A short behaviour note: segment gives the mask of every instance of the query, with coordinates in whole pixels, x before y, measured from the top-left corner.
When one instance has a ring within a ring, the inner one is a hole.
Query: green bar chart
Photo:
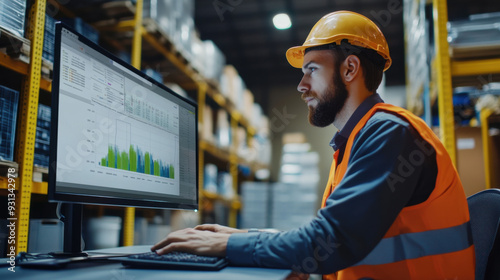
[[[106,167],[129,171],[174,179],[175,170],[173,164],[164,162],[164,161],[157,159],[149,152],[143,152],[139,147],[130,146],[128,151],[119,150],[117,146],[112,146],[108,146],[108,154],[100,160],[100,165]]]
[[[175,172],[176,172],[175,163],[178,162],[178,157],[171,151],[175,151],[177,144],[172,136],[162,128],[153,128],[145,126],[142,126],[137,123],[132,124],[132,120],[126,120],[114,119],[114,128],[108,136],[105,146],[101,146],[97,162],[99,166],[149,175],[172,179],[176,179]],[[163,136],[159,139],[153,138],[152,135],[162,135],[159,131],[163,131]],[[151,129],[156,129],[157,131],[151,131]]]

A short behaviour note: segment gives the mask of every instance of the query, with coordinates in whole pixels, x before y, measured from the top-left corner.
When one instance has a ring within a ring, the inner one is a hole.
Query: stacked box
[[[192,48],[191,50],[192,37],[194,33],[194,0],[176,0],[174,7],[175,29],[176,31],[173,39],[178,51],[182,53],[191,63],[192,60]]]
[[[450,44],[450,57],[457,58],[463,59],[468,58],[477,58],[494,57],[500,55],[500,12],[493,12],[495,13],[476,14],[470,15],[468,20],[453,21],[448,23],[448,40]]]
[[[233,135],[234,145],[236,148],[236,152],[239,157],[242,158],[246,159],[247,161],[251,161],[249,148],[247,144],[247,132],[245,128],[240,126],[238,126],[235,130]]]
[[[218,169],[216,165],[215,164],[207,163],[204,168],[204,179],[203,186],[206,191],[213,193],[217,193],[218,189],[217,177],[218,173]]]
[[[269,209],[269,196],[270,187],[268,183],[264,182],[255,182],[247,181],[242,183],[241,188],[242,205],[241,214],[241,228],[265,228],[269,227],[269,220],[270,216]]]
[[[308,223],[315,215],[318,200],[317,193],[319,178],[318,161],[319,163],[319,155],[315,152],[310,152],[310,144],[306,143],[288,143],[283,146],[282,160],[279,176],[279,183],[272,184],[272,195],[271,210],[272,214],[271,223],[271,227],[283,230],[287,230],[295,228]],[[293,207],[288,206],[293,205]]]
[[[250,90],[246,89],[245,88],[243,96],[242,103],[241,111],[244,117],[248,120],[250,120],[253,116],[253,112],[254,96],[252,92]]]
[[[263,111],[261,106],[257,103],[253,103],[252,105],[251,114],[249,117],[249,121],[251,125],[255,127],[258,131],[262,124]]]
[[[191,48],[191,62],[190,62],[193,68],[203,75],[206,70],[205,69],[205,59],[207,56],[203,41],[201,40],[197,34],[193,34],[191,37],[190,50]]]
[[[202,139],[210,143],[215,143],[213,130],[214,129],[213,125],[214,123],[213,116],[213,112],[211,107],[207,105],[205,105],[203,109],[203,116],[202,131],[201,136],[202,134]]]
[[[244,91],[246,88],[245,84],[235,68],[231,65],[226,65],[224,68],[220,83],[221,91],[226,97],[236,105],[238,100],[243,99]]]
[[[270,134],[266,134],[262,132],[258,132],[254,137],[255,155],[254,157],[257,162],[267,165],[271,165],[272,149],[272,145],[271,141],[268,136]]]
[[[44,167],[49,167],[50,145],[50,131],[51,111],[50,107],[39,103],[35,142],[35,146],[34,165]]]
[[[204,70],[202,73],[206,78],[220,82],[220,79],[222,75],[226,61],[225,55],[222,52],[214,43],[215,42],[208,40],[203,41],[204,57],[198,59],[204,61]]]
[[[15,90],[2,86],[0,86],[0,160],[13,161],[14,153],[14,148],[15,134],[17,111],[18,106],[19,92]]]
[[[218,173],[217,178],[217,193],[227,198],[233,198],[235,193],[234,194],[233,185],[233,178],[231,174],[223,171]]]
[[[45,19],[45,24],[44,41],[42,57],[52,62],[54,61],[55,33],[55,19],[46,14]]]
[[[173,40],[175,32],[176,32],[175,23],[174,4],[174,0],[143,0],[143,18],[149,18],[154,20],[158,25],[160,29],[168,35],[171,40]]]
[[[86,38],[95,43],[98,44],[99,40],[99,35],[97,31],[91,26],[85,22],[84,22],[82,18],[76,17],[74,18],[66,18],[62,19],[62,21]]]
[[[310,144],[306,143],[292,143],[290,144],[285,144],[283,150],[281,168],[279,174],[279,181],[286,183],[293,183],[316,184],[319,180],[319,173],[318,169],[319,155],[315,152],[309,152]]]
[[[216,145],[221,148],[228,148],[232,145],[231,129],[228,118],[228,112],[223,109],[219,109],[217,113],[216,134]]]
[[[290,230],[301,226],[308,223],[314,218],[317,207],[317,203],[316,184],[280,183],[273,183],[271,186],[271,216],[270,227],[280,230]]]
[[[21,0],[0,0],[0,26],[6,29],[16,35],[22,37],[24,37],[26,4],[27,1]]]

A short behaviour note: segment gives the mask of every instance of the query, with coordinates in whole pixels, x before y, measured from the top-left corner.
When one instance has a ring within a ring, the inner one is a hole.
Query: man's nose
[[[307,92],[310,88],[309,84],[306,80],[304,75],[297,87],[297,90],[302,93]]]

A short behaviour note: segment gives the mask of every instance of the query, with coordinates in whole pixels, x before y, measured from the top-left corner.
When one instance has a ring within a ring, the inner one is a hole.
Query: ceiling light
[[[273,18],[273,23],[275,27],[276,28],[281,30],[283,29],[287,29],[291,27],[291,23],[290,19],[288,15],[284,13],[282,13],[275,15]]]

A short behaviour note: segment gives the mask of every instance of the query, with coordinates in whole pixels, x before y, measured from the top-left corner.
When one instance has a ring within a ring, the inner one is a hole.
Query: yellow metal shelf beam
[[[48,190],[48,183],[46,182],[33,182],[32,193],[40,194],[45,195],[47,194]]]
[[[6,54],[1,52],[0,53],[0,66],[2,66],[20,74],[27,76],[29,71],[29,70],[30,65],[20,60],[14,59]],[[51,81],[46,80],[42,78],[40,81],[40,88],[46,91],[51,92]]]
[[[493,59],[488,59],[468,61],[451,61],[451,74],[454,76],[467,76],[482,75],[496,73],[500,73],[500,58],[495,58]]]
[[[447,4],[446,0],[433,0],[434,34],[436,53],[437,78],[438,100],[438,105],[440,125],[440,134],[441,140],[450,156],[453,163],[456,167],[456,148],[454,126],[452,95],[452,85],[450,65],[449,46],[447,40],[447,23],[448,19],[447,14]]]
[[[48,183],[46,182],[33,182],[31,193],[46,195],[47,193],[48,187]],[[8,178],[0,176],[0,190],[2,189],[7,190],[8,188]]]
[[[200,196],[203,200],[204,199],[223,202],[226,204],[232,209],[236,211],[240,209],[241,209],[241,204],[239,196],[231,199],[232,198],[226,198],[216,193],[210,192],[204,190],[200,190]]]
[[[46,4],[45,0],[36,0],[29,12],[29,19],[27,33],[27,38],[31,40],[30,59],[29,70],[23,84],[21,92],[20,114],[20,118],[17,129],[16,156],[15,160],[19,165],[17,187],[21,187],[16,197],[17,222],[16,235],[16,253],[27,252],[29,225],[29,216],[31,199],[34,151],[38,105],[38,99],[40,87],[42,54],[44,35],[45,10]]]

